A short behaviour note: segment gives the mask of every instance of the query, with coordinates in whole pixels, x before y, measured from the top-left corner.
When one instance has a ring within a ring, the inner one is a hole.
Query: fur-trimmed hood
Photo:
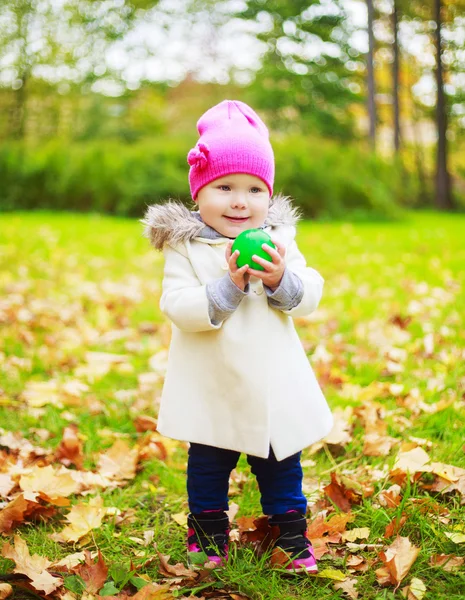
[[[155,249],[161,250],[166,243],[174,246],[199,236],[206,225],[182,203],[171,200],[163,204],[156,204],[149,206],[144,216],[140,221],[144,226],[143,235],[148,238]],[[268,227],[275,227],[284,225],[295,226],[300,217],[298,209],[292,206],[290,198],[279,194],[271,199],[268,215],[265,221],[264,225]]]

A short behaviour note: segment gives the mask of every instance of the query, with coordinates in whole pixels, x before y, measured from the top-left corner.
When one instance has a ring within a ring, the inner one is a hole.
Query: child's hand
[[[274,239],[271,240],[276,246],[276,250],[264,242],[262,249],[266,251],[272,258],[272,262],[261,258],[256,255],[253,255],[253,261],[263,266],[265,270],[263,271],[248,268],[248,274],[257,277],[262,280],[264,285],[275,291],[279,285],[283,276],[285,268],[285,260],[284,260],[286,252],[285,248],[281,243]]]
[[[238,250],[231,254],[231,248],[234,241],[230,241],[227,246],[225,256],[229,266],[229,274],[231,279],[235,285],[243,291],[244,291],[250,277],[248,273],[248,266],[247,264],[240,268],[238,268],[237,263],[237,259],[240,254]]]

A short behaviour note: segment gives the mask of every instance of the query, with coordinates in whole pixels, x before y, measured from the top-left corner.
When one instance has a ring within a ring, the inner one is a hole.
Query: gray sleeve
[[[248,295],[249,284],[246,285],[245,291],[243,291],[234,284],[227,272],[223,277],[207,284],[206,291],[209,302],[209,314],[212,325],[218,325],[230,316],[237,308],[244,297]]]
[[[304,289],[302,281],[299,276],[286,267],[280,284],[274,292],[268,287],[264,285],[264,288],[268,298],[268,302],[270,306],[279,310],[290,310],[300,303],[304,294]]]

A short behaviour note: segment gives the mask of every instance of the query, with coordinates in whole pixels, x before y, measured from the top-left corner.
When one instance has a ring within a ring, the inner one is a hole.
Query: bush
[[[147,204],[155,203],[171,197],[189,201],[187,152],[194,142],[185,138],[159,138],[128,144],[109,140],[69,144],[59,139],[37,147],[18,143],[5,144],[0,150],[0,210],[29,209],[48,209],[82,211],[96,211],[131,216],[141,216]],[[342,146],[330,141],[295,136],[273,140],[277,169],[275,189],[293,197],[307,217],[395,218],[400,215],[402,205],[412,205],[417,193],[414,178],[402,173],[399,168],[354,146]]]

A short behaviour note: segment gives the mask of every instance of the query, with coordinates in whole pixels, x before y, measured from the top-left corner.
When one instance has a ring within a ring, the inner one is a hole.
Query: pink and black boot
[[[218,566],[222,566],[228,561],[229,523],[229,518],[225,511],[215,510],[188,515],[188,537],[187,541],[188,559],[189,566],[192,568],[201,568],[206,562],[214,563]]]
[[[311,543],[308,539],[306,534],[307,526],[307,522],[305,516],[301,513],[297,511],[289,511],[284,514],[276,514],[269,518],[269,523],[275,536],[274,546],[271,557],[271,566],[283,568],[289,572],[298,573],[306,572],[309,573],[318,573],[318,568]]]

